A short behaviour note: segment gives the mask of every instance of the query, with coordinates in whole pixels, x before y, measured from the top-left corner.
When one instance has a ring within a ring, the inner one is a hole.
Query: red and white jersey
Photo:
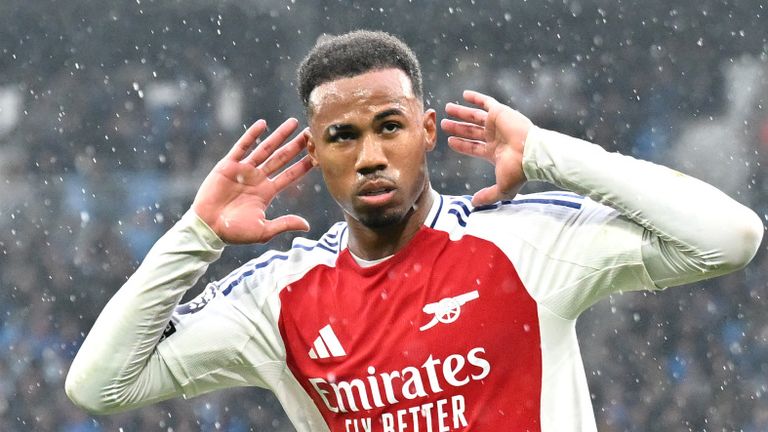
[[[172,319],[175,332],[158,345],[158,350],[188,395],[200,393],[230,381],[273,388],[298,430],[367,431],[583,431],[596,429],[575,331],[575,317],[598,299],[614,291],[653,287],[641,259],[642,228],[620,216],[616,211],[574,194],[555,192],[523,196],[488,207],[473,208],[468,197],[436,195],[427,221],[409,244],[388,260],[362,268],[346,247],[348,231],[345,223],[337,223],[317,241],[296,238],[290,251],[266,253],[205,290],[196,300],[178,307]]]
[[[437,195],[422,228],[404,248],[384,262],[359,264],[347,248],[349,232],[344,222],[335,224],[317,241],[297,238],[288,252],[270,251],[207,287],[197,299],[179,306],[181,297],[220,255],[226,245],[191,211],[157,242],[143,263],[105,307],[71,365],[65,388],[72,401],[94,412],[107,413],[133,408],[180,395],[188,397],[227,387],[256,385],[273,390],[298,431],[366,431],[395,432],[508,431],[580,432],[597,430],[574,327],[577,316],[596,301],[614,292],[672,286],[721,275],[745,266],[760,246],[763,228],[758,216],[709,185],[661,166],[606,152],[595,145],[534,127],[526,140],[523,165],[526,178],[548,182],[578,193],[551,192],[528,195],[482,208],[473,208],[467,197]]]

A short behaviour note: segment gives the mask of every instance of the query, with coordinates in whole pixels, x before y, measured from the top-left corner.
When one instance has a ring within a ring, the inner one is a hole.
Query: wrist
[[[189,227],[194,231],[205,244],[215,249],[223,249],[226,244],[213,229],[200,215],[193,205],[183,216],[180,222]]]

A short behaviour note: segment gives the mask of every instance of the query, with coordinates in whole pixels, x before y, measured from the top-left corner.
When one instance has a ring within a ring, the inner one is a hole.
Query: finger
[[[265,242],[277,235],[289,231],[302,231],[306,232],[310,230],[310,226],[307,220],[297,215],[284,215],[272,220],[265,221],[264,226],[264,230]]]
[[[306,147],[307,143],[307,137],[305,133],[300,133],[290,141],[270,156],[260,167],[266,176],[270,176],[288,163]]]
[[[445,108],[446,112],[449,116],[454,117],[464,122],[468,122],[476,125],[483,126],[485,125],[488,114],[486,111],[477,108],[469,107],[453,103],[448,103]]]
[[[443,119],[441,122],[441,128],[448,134],[468,139],[481,141],[485,140],[485,128],[471,123],[461,122],[448,119]]]
[[[257,166],[266,160],[271,155],[291,136],[298,126],[298,121],[294,118],[290,118],[285,121],[273,132],[256,147],[256,149],[243,161],[255,166]]]
[[[314,167],[309,156],[307,155],[276,176],[272,181],[277,191],[280,191],[292,183],[303,177],[305,175]]]
[[[448,138],[448,146],[459,153],[474,157],[479,157],[490,161],[490,156],[488,153],[487,145],[481,141],[470,140],[453,136]]]
[[[267,129],[266,120],[260,119],[251,125],[241,137],[237,141],[228,153],[226,157],[232,160],[239,162],[245,156],[261,134]]]
[[[481,106],[484,110],[489,111],[492,106],[499,103],[495,98],[479,92],[471,90],[466,90],[463,92],[463,96],[466,101],[474,105]]]
[[[476,207],[480,206],[493,204],[503,199],[503,196],[498,185],[491,185],[493,186],[486,187],[476,192],[473,196],[471,200],[472,205]]]

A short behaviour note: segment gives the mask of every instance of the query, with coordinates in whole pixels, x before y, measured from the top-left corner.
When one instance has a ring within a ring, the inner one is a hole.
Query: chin
[[[368,228],[375,229],[387,228],[401,223],[409,212],[402,212],[394,210],[388,210],[390,211],[372,212],[358,215],[358,221]]]

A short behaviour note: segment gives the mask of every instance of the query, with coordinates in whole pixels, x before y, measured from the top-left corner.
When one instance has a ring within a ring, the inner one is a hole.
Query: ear
[[[307,148],[308,155],[313,166],[318,166],[318,162],[316,154],[316,147],[314,139],[310,128],[308,128],[303,132],[307,138],[307,145],[306,150]]]
[[[427,151],[431,151],[435,148],[437,140],[437,132],[436,113],[434,109],[429,109],[424,112],[423,118],[423,125],[425,137],[425,143]]]

